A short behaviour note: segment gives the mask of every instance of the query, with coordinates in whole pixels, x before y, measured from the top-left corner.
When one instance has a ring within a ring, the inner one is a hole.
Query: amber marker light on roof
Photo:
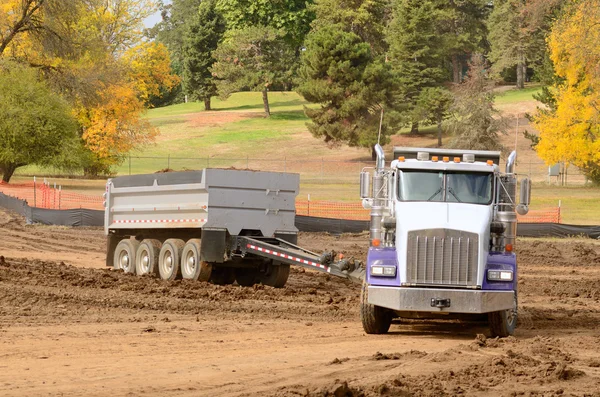
[[[511,252],[513,251],[513,247],[512,244],[506,244],[505,249],[507,252]]]
[[[382,242],[378,239],[373,239],[372,242],[372,246],[377,247],[379,247],[381,243]]]
[[[399,162],[403,162],[405,161],[405,157],[404,156],[400,156],[398,159]]]
[[[491,160],[487,160],[487,165],[492,166],[493,165],[493,161]]]
[[[460,157],[454,157],[453,161],[455,162],[453,163],[460,163],[461,159],[460,161]]]
[[[443,162],[449,162],[449,157],[443,157]]]
[[[438,156],[432,156],[432,160],[433,162],[437,162],[438,160]]]

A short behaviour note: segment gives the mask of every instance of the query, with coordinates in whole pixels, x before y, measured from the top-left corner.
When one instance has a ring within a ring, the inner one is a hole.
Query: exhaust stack
[[[377,158],[375,171],[373,177],[373,202],[370,215],[370,240],[372,241],[376,239],[381,241],[382,237],[382,221],[385,202],[384,179],[385,155],[383,149],[379,144],[376,144],[374,148]]]

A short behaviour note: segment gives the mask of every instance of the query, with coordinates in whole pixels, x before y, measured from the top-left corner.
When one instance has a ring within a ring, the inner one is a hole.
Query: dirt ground
[[[584,239],[558,240],[520,240],[517,247],[520,258],[520,324],[515,336],[501,340],[486,338],[487,328],[481,324],[411,321],[393,325],[389,335],[364,335],[358,316],[359,286],[322,274],[293,270],[286,288],[223,286],[181,281],[167,283],[151,278],[140,278],[104,268],[104,240],[102,230],[25,225],[21,218],[0,210],[0,396],[66,395],[189,396],[456,396],[600,396],[600,243]],[[366,253],[366,235],[301,234],[300,245],[315,251],[330,249],[361,257]]]

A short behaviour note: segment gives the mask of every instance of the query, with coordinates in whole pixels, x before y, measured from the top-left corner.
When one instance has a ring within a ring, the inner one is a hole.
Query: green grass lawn
[[[541,92],[541,87],[534,85],[533,86],[527,87],[521,90],[513,89],[508,90],[501,93],[497,94],[495,100],[496,104],[509,104],[521,102],[534,100],[533,95]]]

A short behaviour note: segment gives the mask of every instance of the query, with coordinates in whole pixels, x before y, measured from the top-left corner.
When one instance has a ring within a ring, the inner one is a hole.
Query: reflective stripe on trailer
[[[196,222],[205,222],[208,220],[204,219],[174,219],[170,220],[115,220],[114,223],[175,223]]]
[[[314,262],[282,253],[275,251],[256,246],[251,244],[247,244],[247,248],[255,250],[276,256],[277,256],[295,261],[299,263],[305,264],[326,270],[329,274],[330,268],[324,265]]]

